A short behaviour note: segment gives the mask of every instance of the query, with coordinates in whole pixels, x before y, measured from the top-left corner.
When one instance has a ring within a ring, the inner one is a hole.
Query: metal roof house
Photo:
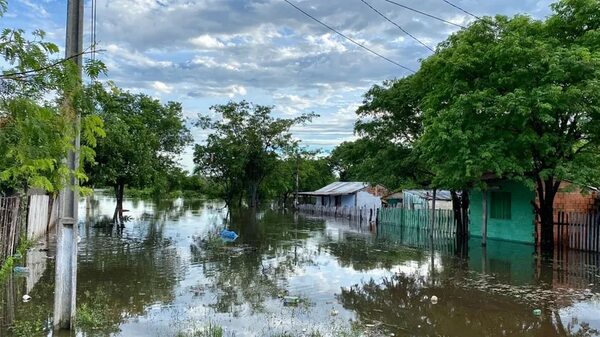
[[[363,208],[363,207],[376,209],[381,207],[381,197],[387,193],[384,187],[378,185],[373,187],[364,182],[335,182],[315,191],[307,192],[300,192],[299,195],[303,196],[314,197],[314,201],[316,206],[334,207]]]
[[[401,192],[396,192],[388,195],[383,198],[385,203],[390,207],[401,207],[407,209],[431,209],[433,198],[433,190],[415,190],[404,190]],[[436,190],[436,209],[452,209],[452,200],[450,191],[444,190]]]

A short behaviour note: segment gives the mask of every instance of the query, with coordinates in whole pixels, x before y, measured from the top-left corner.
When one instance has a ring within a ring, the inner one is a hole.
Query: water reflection
[[[126,200],[124,206],[130,219],[124,228],[114,228],[109,221],[115,207],[112,197],[100,193],[81,204],[80,213],[88,215],[80,230],[78,305],[91,319],[77,329],[78,336],[174,336],[195,326],[209,323],[223,326],[226,335],[240,336],[305,335],[313,331],[332,336],[342,335],[354,327],[367,335],[428,336],[594,336],[600,328],[598,256],[572,252],[560,252],[550,261],[539,260],[533,246],[491,241],[485,249],[475,239],[461,244],[452,238],[436,238],[432,245],[428,234],[409,229],[366,226],[343,219],[322,219],[271,210],[227,212],[219,203],[182,200],[160,201]],[[25,279],[9,279],[1,293],[3,326],[11,324],[22,330],[2,331],[2,334],[36,336],[36,332],[27,328],[41,329],[51,321],[53,292],[53,260],[47,260],[48,266],[31,292],[32,302],[23,304],[19,297],[29,289]],[[224,228],[235,231],[240,235],[236,242],[222,242],[215,233]],[[284,305],[283,296],[298,297],[299,303],[291,306]],[[434,295],[440,298],[436,305],[430,301]],[[540,317],[533,314],[533,309],[541,309]]]

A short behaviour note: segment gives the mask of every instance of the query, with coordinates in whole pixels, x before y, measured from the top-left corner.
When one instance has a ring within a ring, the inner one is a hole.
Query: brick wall
[[[600,210],[600,201],[598,192],[592,191],[583,191],[578,188],[574,188],[573,185],[567,182],[562,182],[554,201],[554,211],[556,212],[560,211],[569,212],[579,212],[583,213]]]

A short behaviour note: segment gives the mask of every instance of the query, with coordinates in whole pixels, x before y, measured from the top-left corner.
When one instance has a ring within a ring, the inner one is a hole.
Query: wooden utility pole
[[[59,216],[59,221],[57,229],[56,273],[55,278],[54,321],[54,329],[71,329],[74,320],[76,309],[76,294],[78,223],[78,192],[76,188],[78,181],[73,173],[60,193]],[[65,57],[74,61],[79,69],[79,74],[81,78],[83,39],[83,18],[84,0],[68,0],[67,12],[66,51]],[[68,152],[67,161],[68,168],[73,172],[77,171],[79,164],[80,134],[80,113],[78,111],[74,124],[75,134],[73,142],[73,150]]]

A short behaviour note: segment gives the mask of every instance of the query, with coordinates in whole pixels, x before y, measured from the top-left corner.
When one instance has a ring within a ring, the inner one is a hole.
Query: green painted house
[[[535,218],[534,211],[532,204],[536,197],[534,192],[521,183],[512,181],[500,180],[488,182],[489,188],[487,191],[470,191],[470,219],[469,230],[471,236],[482,236],[483,214],[484,210],[483,206],[484,192],[487,206],[487,238],[535,244],[535,234],[534,222]]]

